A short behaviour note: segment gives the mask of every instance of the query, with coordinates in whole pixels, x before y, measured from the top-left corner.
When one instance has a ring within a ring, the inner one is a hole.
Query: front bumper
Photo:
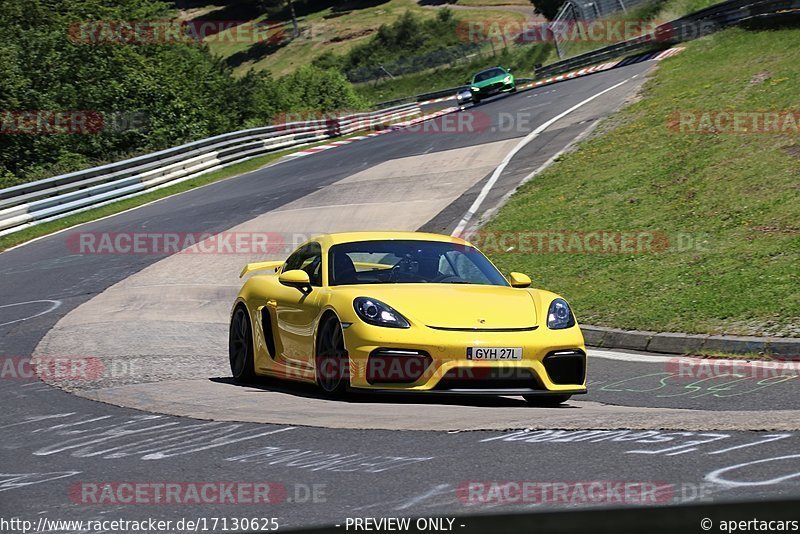
[[[515,87],[515,82],[506,83],[499,83],[484,87],[476,91],[472,89],[473,99],[477,98],[480,99],[487,98],[501,93],[514,91]]]
[[[582,335],[578,327],[555,331],[540,327],[535,330],[507,332],[477,331],[445,331],[415,325],[408,329],[383,328],[356,322],[344,330],[346,348],[350,361],[350,387],[375,390],[494,394],[577,394],[585,392],[586,354]],[[483,361],[469,360],[466,355],[468,347],[522,347],[522,360],[504,361]],[[409,355],[408,365],[399,365],[376,378],[374,360],[370,363],[371,356],[382,355],[384,351],[405,353]]]

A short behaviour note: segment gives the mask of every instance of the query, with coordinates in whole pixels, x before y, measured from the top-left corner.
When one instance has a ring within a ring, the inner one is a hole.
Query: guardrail
[[[727,27],[733,26],[752,19],[780,16],[792,11],[800,10],[800,0],[764,0],[760,1],[746,0],[728,0],[658,26],[652,33],[627,40],[539,68],[536,72],[536,78],[550,76],[612,59],[636,51],[657,47],[666,47],[677,43],[695,39]]]
[[[358,113],[336,118],[279,124],[224,134],[153,153],[102,166],[10,187],[0,190],[0,236],[12,233],[31,226],[173,185],[245,160],[270,152],[304,145],[374,127],[421,114],[419,104],[415,102],[371,112]]]
[[[280,124],[228,133],[124,161],[20,185],[0,190],[0,236],[15,232],[36,224],[56,219],[172,185],[266,153],[293,147],[297,147],[420,114],[420,102],[441,95],[455,94],[459,86],[413,97],[415,101],[383,108],[378,111],[353,114],[335,119]],[[649,47],[686,41],[752,19],[779,16],[800,11],[800,0],[728,0],[658,26],[653,33],[625,41],[537,69],[536,79],[591,65]]]

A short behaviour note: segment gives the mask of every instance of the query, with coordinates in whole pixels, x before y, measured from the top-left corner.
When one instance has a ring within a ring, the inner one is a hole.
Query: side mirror
[[[283,285],[290,287],[294,287],[304,293],[310,293],[311,289],[310,279],[309,279],[308,273],[302,270],[296,269],[280,273],[279,278],[279,282]]]
[[[516,272],[511,272],[509,277],[509,281],[512,287],[518,288],[522,288],[529,287],[532,283],[530,278],[526,275],[522,273]]]
[[[508,71],[507,72],[510,74],[512,71],[510,68],[506,70]]]

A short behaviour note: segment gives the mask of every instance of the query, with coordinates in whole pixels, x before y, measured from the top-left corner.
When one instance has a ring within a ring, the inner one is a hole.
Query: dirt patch
[[[749,85],[756,85],[760,84],[764,82],[772,77],[772,73],[769,71],[762,71],[753,76],[749,81]]]
[[[332,37],[328,42],[335,43],[356,39],[375,33],[376,30],[373,28],[367,28],[360,30],[354,31]]]
[[[753,226],[752,229],[754,231],[766,234],[777,235],[783,234],[784,235],[795,235],[800,234],[800,228],[796,227],[777,225],[760,225],[758,226]]]
[[[790,156],[800,159],[800,144],[794,144],[788,145],[781,148]]]

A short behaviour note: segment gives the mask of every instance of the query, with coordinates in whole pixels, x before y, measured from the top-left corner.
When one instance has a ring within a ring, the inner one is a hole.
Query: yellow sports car
[[[304,243],[285,260],[246,264],[240,275],[256,272],[245,282],[232,308],[229,338],[229,355],[233,378],[244,382],[261,375],[315,383],[333,397],[352,389],[507,395],[521,395],[531,404],[558,405],[574,394],[585,393],[586,354],[582,335],[567,301],[548,291],[530,288],[530,277],[511,272],[507,280],[485,256],[465,240],[448,236],[414,232],[357,232],[324,235]]]

